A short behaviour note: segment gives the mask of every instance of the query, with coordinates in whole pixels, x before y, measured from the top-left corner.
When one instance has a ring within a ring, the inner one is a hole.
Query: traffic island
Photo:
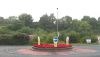
[[[54,46],[54,44],[43,44],[37,45],[39,44],[34,44],[32,45],[33,47],[31,48],[35,49],[46,50],[61,50],[65,49],[63,50],[68,49],[72,49],[72,45],[70,44],[57,44],[57,47]]]

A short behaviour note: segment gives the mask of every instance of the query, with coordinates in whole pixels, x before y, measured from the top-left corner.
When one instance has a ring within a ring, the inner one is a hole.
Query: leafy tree
[[[27,34],[32,34],[33,32],[33,30],[29,27],[24,27],[20,29],[19,32]]]
[[[56,21],[56,19],[53,13],[51,15],[50,13],[49,20],[53,25],[54,21]]]
[[[63,27],[63,31],[65,29],[69,30],[67,29],[70,29],[72,22],[72,17],[68,16],[64,16],[66,17],[62,17],[60,21],[62,21],[61,24],[62,22],[61,26]]]
[[[73,20],[72,21],[71,30],[73,31],[77,31],[78,32],[79,31],[79,27],[80,23],[79,25],[79,20],[75,19]]]
[[[100,17],[98,17],[97,26],[98,34],[100,34]]]
[[[90,24],[92,27],[92,31],[93,29],[95,34],[98,30],[97,29],[97,23],[98,23],[96,19],[97,18],[92,17],[90,20]]]
[[[47,33],[44,29],[38,28],[34,30],[34,33],[38,35],[45,34]]]
[[[4,23],[4,18],[2,17],[0,17],[0,25],[3,25]]]
[[[89,22],[90,18],[90,16],[82,16],[84,17],[80,20],[85,21]]]
[[[79,27],[80,32],[87,32],[91,31],[91,26],[88,22],[84,21],[80,21],[79,26]]]
[[[19,17],[19,20],[23,22],[25,26],[27,26],[32,27],[33,23],[33,20],[31,15],[24,13],[25,14],[21,14]]]
[[[50,17],[46,14],[44,15],[41,17],[40,16],[39,24],[42,26],[40,27],[47,31],[53,31],[51,30],[55,27],[53,22],[54,22],[55,17],[51,14]]]
[[[13,31],[15,31],[20,29],[25,26],[24,25],[21,21],[16,20],[16,21],[11,24],[7,26],[7,28]]]

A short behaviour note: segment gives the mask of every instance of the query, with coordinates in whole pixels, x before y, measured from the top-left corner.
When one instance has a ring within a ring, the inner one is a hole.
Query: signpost
[[[88,44],[91,43],[91,39],[86,39],[86,41]]]
[[[58,39],[58,37],[54,38],[53,37],[54,47],[57,47]]]
[[[58,7],[57,10],[57,17],[56,21],[57,25],[57,35],[54,35],[57,37],[53,38],[54,46],[55,47],[57,47],[58,39],[59,35],[58,28],[58,19],[57,21],[58,17]]]

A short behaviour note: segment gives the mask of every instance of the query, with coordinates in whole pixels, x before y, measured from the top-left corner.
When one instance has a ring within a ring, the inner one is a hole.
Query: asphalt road
[[[71,50],[61,50],[63,51],[59,50],[61,51],[57,50],[48,51],[50,50],[42,51],[41,51],[37,50],[39,51],[35,50],[32,50],[32,46],[0,46],[0,57],[62,57],[60,56],[69,57],[100,57],[100,45],[89,45],[91,46],[87,45],[89,46],[73,46],[73,49]]]

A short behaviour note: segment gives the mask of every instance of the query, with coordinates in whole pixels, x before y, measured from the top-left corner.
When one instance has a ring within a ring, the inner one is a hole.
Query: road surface
[[[35,50],[33,49],[32,51],[32,46],[0,46],[0,57],[60,57],[64,55],[64,57],[100,57],[100,45],[89,45],[87,46],[73,46],[73,49],[71,50],[51,50],[53,51],[49,50],[44,50],[46,51],[42,50]]]

